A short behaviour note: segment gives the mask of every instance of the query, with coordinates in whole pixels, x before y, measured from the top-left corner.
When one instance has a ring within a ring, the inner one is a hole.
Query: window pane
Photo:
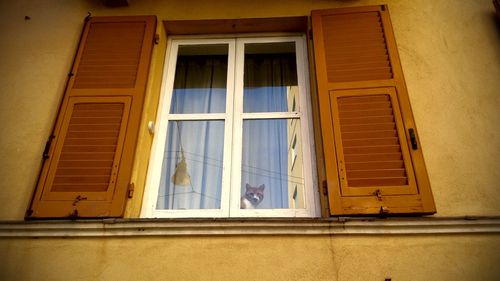
[[[221,204],[222,170],[224,144],[223,140],[224,132],[224,121],[170,121],[168,128],[167,142],[165,147],[159,193],[157,203],[157,209],[219,209]]]
[[[300,119],[266,119],[264,120],[244,120],[243,125],[243,146],[242,165],[241,208],[273,209],[278,208],[305,208],[304,201],[304,188],[303,163],[300,132]]]
[[[293,101],[298,92],[296,59],[294,42],[278,43],[254,43],[245,45],[244,80],[244,112],[281,112],[298,111],[296,100],[295,107]]]
[[[179,46],[176,67],[173,93],[170,113],[220,113],[225,112],[226,88],[227,81],[228,49],[228,44],[217,44],[213,45],[183,45]]]

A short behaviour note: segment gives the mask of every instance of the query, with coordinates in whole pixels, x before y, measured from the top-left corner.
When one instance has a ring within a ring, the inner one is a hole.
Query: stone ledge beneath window
[[[159,236],[195,236],[276,235],[298,235],[302,236],[319,235],[387,235],[410,234],[463,234],[486,233],[500,233],[500,217],[452,217],[442,218],[430,217],[426,218],[345,218],[319,219],[113,219],[66,221],[0,221],[0,238],[59,237],[132,237]]]

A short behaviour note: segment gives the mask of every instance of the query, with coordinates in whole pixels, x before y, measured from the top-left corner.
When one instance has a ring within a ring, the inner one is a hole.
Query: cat
[[[247,183],[246,186],[245,194],[241,197],[241,203],[240,208],[243,209],[255,209],[258,204],[261,203],[264,197],[264,193],[265,185],[263,184],[258,187],[253,187]]]

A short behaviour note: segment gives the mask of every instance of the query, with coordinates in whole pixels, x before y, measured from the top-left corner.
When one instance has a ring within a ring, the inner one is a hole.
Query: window
[[[162,89],[142,208],[142,217],[304,217],[317,215],[317,193],[328,203],[329,215],[398,214],[430,214],[436,211],[398,54],[387,6],[375,6],[312,11],[312,38],[317,91],[309,94],[307,53],[305,36],[270,37],[268,32],[305,33],[307,26],[307,17],[221,20],[164,21],[165,31],[170,35]],[[55,127],[44,152],[44,162],[27,218],[122,217],[127,197],[132,197],[130,180],[156,25],[155,16],[140,17],[92,17],[86,23]],[[315,162],[312,146],[312,135],[323,145],[317,166],[325,172],[320,193],[315,188]],[[214,34],[247,34],[239,38],[189,39],[171,35]],[[313,132],[311,116],[319,117],[319,124]],[[268,34],[260,38],[250,35],[258,32]],[[318,104],[310,110],[310,97]]]
[[[315,205],[309,123],[306,49],[304,36],[283,37],[200,39],[170,39],[155,137],[151,159],[143,215],[149,217],[234,217],[257,216],[315,216]]]

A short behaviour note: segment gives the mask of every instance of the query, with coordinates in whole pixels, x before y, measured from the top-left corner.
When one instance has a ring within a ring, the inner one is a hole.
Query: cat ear
[[[264,190],[265,189],[265,185],[263,184],[259,186],[259,189]]]
[[[246,186],[247,191],[248,189],[252,187],[247,183]]]

